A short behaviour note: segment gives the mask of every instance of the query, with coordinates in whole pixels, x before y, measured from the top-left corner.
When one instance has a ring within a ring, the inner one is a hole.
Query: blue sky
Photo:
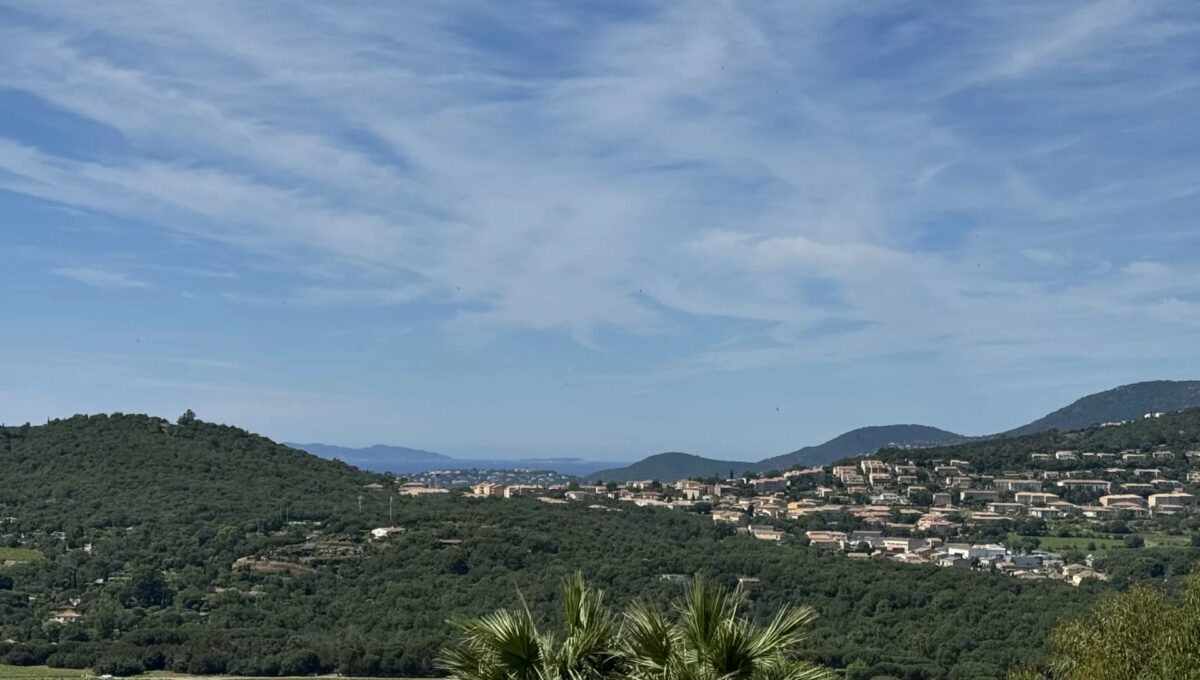
[[[17,423],[86,412],[148,412],[172,417],[190,406],[204,419],[234,423],[282,440],[417,446],[454,454],[573,455],[630,459],[667,449],[749,459],[782,453],[861,425],[916,421],[975,435],[1019,425],[1086,393],[1141,379],[1200,377],[1200,133],[1200,11],[1192,2],[753,3],[717,2],[144,3],[0,0],[0,298],[0,422]]]

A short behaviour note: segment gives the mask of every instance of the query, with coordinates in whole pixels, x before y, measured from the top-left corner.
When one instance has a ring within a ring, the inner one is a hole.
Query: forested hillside
[[[1200,406],[1200,381],[1148,381],[1121,386],[1084,397],[1033,422],[1004,433],[1009,436],[1018,436],[1056,429],[1062,431],[1077,430],[1104,423],[1111,423],[1140,418],[1149,413],[1170,412]]]
[[[683,453],[659,454],[625,467],[605,470],[587,477],[609,481],[625,481],[639,479],[657,479],[661,481],[729,474],[730,468],[737,473],[747,470],[762,473],[794,467],[827,465],[840,459],[872,454],[883,447],[931,447],[970,442],[997,440],[1047,432],[1080,430],[1102,424],[1138,419],[1149,413],[1168,413],[1200,405],[1200,381],[1147,381],[1123,386],[1088,396],[1033,422],[1001,434],[970,438],[938,428],[920,425],[896,425],[863,427],[847,432],[819,445],[805,447],[790,453],[753,462],[739,462],[716,460]]]
[[[805,655],[835,667],[854,666],[857,672],[917,679],[999,677],[1014,661],[1037,655],[1057,617],[1092,600],[1096,591],[953,570],[856,560],[808,549],[800,543],[770,544],[740,536],[704,515],[651,509],[549,505],[533,499],[408,498],[362,488],[375,477],[282,447],[239,430],[194,421],[177,426],[143,416],[72,418],[40,427],[4,429],[3,506],[0,544],[25,556],[0,569],[0,640],[0,663],[39,663],[122,672],[160,668],[197,673],[290,674],[323,673],[428,675],[435,655],[451,634],[445,619],[528,603],[536,613],[553,621],[560,577],[579,569],[617,605],[639,598],[663,603],[679,592],[681,576],[704,571],[726,586],[753,577],[750,614],[760,618],[783,603],[812,604],[821,615]],[[368,529],[391,525],[403,529],[382,540],[369,540]],[[50,622],[66,609],[83,616],[77,623]]]
[[[800,466],[821,466],[844,457],[869,454],[887,445],[925,446],[964,441],[964,436],[932,427],[917,425],[891,425],[858,428],[819,445],[806,447],[790,453],[757,461],[738,461],[711,459],[691,454],[675,452],[658,454],[624,467],[605,470],[588,475],[589,479],[620,482],[647,479],[669,481],[693,477],[728,476],[747,472],[766,472]]]
[[[749,461],[739,461],[712,459],[680,452],[669,452],[655,455],[624,467],[604,470],[588,475],[588,479],[609,482],[624,482],[634,480],[666,480],[671,481],[692,476],[698,477],[735,475],[756,469],[756,463]]]
[[[1059,450],[1069,450],[1117,453],[1129,449],[1148,449],[1164,447],[1177,453],[1173,462],[1186,465],[1183,453],[1200,449],[1200,407],[1166,414],[1160,417],[1141,419],[1118,426],[1096,426],[1076,431],[1050,431],[1014,437],[1000,437],[977,440],[960,444],[920,449],[896,448],[882,449],[874,457],[888,462],[946,460],[953,458],[969,461],[976,472],[999,472],[1029,466],[1031,452],[1053,453]],[[1042,467],[1071,466],[1067,463],[1046,462]]]
[[[766,459],[759,462],[755,469],[765,472],[774,469],[784,469],[796,466],[822,466],[845,457],[869,454],[883,447],[891,445],[920,446],[934,446],[965,441],[965,436],[934,427],[919,425],[891,425],[858,428],[819,445],[802,448],[791,453]]]
[[[185,418],[180,425],[144,415],[78,416],[39,426],[0,427],[0,515],[17,515],[19,529],[73,530],[136,525],[153,521],[183,521],[259,518],[276,515],[300,518],[330,515],[337,508],[351,509],[363,485],[379,478],[349,466],[292,449],[243,430]]]

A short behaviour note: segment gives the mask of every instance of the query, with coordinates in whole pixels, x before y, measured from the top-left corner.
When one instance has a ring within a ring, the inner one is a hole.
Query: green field
[[[0,547],[0,564],[6,561],[23,562],[27,562],[39,560],[43,557],[39,551],[33,549]],[[0,680],[9,676],[0,675]]]
[[[1148,547],[1182,547],[1190,546],[1190,535],[1173,535],[1157,532],[1140,533]]]
[[[1020,538],[1036,538],[1039,542],[1039,549],[1055,552],[1070,551],[1101,553],[1116,549],[1125,549],[1124,537],[1110,534],[1098,537],[1076,536],[1067,537],[1049,536],[1025,537],[1014,533],[1009,535],[1009,543]],[[1190,537],[1183,535],[1170,535],[1157,532],[1148,532],[1129,535],[1140,535],[1145,542],[1145,547],[1182,547],[1190,545]],[[1094,551],[1087,548],[1089,544],[1095,545]]]
[[[0,680],[79,680],[97,677],[86,671],[65,669],[54,669],[43,666],[12,666],[0,664]],[[194,676],[164,672],[153,672],[147,674],[133,677],[146,679],[148,678],[186,680],[208,680],[209,676]],[[242,680],[237,676],[219,676],[219,680]],[[273,680],[302,680],[299,678],[276,678]],[[371,680],[368,678],[361,678],[358,680]]]
[[[84,671],[67,669],[53,669],[43,666],[12,666],[0,664],[0,680],[35,679],[43,680],[74,679],[89,677],[94,677]]]

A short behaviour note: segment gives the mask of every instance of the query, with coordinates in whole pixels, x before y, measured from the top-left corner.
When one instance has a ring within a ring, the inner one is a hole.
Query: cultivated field
[[[27,562],[39,560],[43,557],[40,552],[32,549],[0,547],[0,564],[7,562]]]
[[[76,680],[80,678],[94,677],[84,671],[65,669],[53,669],[43,666],[12,666],[0,664],[0,680],[24,680],[28,679],[47,680]]]
[[[87,671],[64,669],[54,669],[43,666],[12,666],[0,664],[0,680],[95,680],[96,676]],[[260,680],[262,678],[243,678],[239,676],[201,676],[180,674],[165,672],[153,672],[134,677],[143,679],[170,680]],[[308,676],[304,678],[277,678],[273,680],[314,680],[314,678],[332,678],[336,676]],[[373,680],[369,678],[360,678],[357,680]],[[375,680],[384,680],[380,678]]]

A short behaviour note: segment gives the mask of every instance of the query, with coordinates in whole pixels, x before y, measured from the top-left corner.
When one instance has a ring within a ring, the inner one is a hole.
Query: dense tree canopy
[[[922,463],[955,459],[969,461],[972,471],[984,473],[1000,473],[1007,470],[1017,470],[1030,467],[1030,452],[1053,453],[1060,450],[1067,450],[1117,453],[1127,450],[1146,450],[1161,447],[1174,451],[1175,457],[1168,462],[1156,461],[1155,467],[1186,467],[1188,462],[1184,455],[1187,451],[1200,449],[1200,409],[1196,408],[1135,421],[1118,426],[1098,426],[1076,431],[1051,431],[1020,436],[987,438],[959,444],[929,448],[889,448],[880,450],[874,457],[889,462],[915,461]],[[1048,461],[1038,464],[1039,469],[1068,470],[1095,465],[1086,461]]]
[[[1195,680],[1200,677],[1200,570],[1189,577],[1186,589],[1175,602],[1153,585],[1139,585],[1123,593],[1104,596],[1086,615],[1070,618],[1056,629],[1051,639],[1052,655],[1043,669],[1029,668],[1013,671],[1009,680],[1113,680],[1148,679]]]
[[[820,615],[797,654],[811,662],[846,670],[852,680],[888,675],[908,680],[998,678],[1017,663],[1039,655],[1058,616],[1090,604],[1100,587],[1024,581],[974,572],[857,560],[809,549],[797,543],[772,544],[737,535],[702,514],[629,507],[592,509],[585,504],[549,505],[530,498],[397,497],[389,480],[283,447],[241,430],[195,421],[183,426],[144,416],[91,416],[0,430],[0,518],[0,546],[38,551],[42,558],[1,568],[0,626],[0,662],[87,666],[113,673],[162,668],[196,673],[428,675],[454,631],[446,620],[526,604],[536,618],[560,623],[559,582],[580,570],[620,608],[636,600],[662,607],[681,594],[685,577],[700,573],[727,589],[747,583],[745,615],[762,625],[781,607],[810,605]],[[368,530],[391,524],[404,529],[383,540],[370,540]],[[54,623],[51,616],[68,608],[83,615],[79,623]]]

